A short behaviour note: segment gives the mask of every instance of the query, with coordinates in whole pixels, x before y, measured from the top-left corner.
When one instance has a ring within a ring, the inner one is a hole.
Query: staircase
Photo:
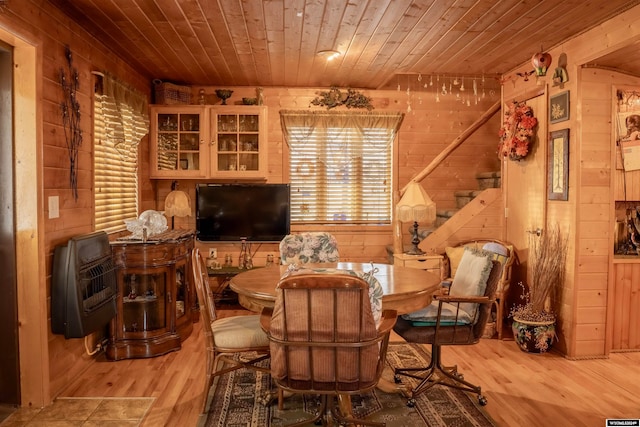
[[[502,224],[495,220],[502,215],[501,172],[479,173],[476,177],[479,189],[475,190],[463,190],[455,192],[457,208],[437,211],[436,221],[433,226],[426,228],[419,228],[419,236],[421,240],[420,248],[429,253],[443,253],[445,247],[450,245],[453,237],[453,242],[473,238],[494,238],[501,235]],[[389,264],[394,264],[394,246],[389,244],[386,249]],[[408,251],[411,245],[405,240],[403,247],[404,251]],[[413,225],[409,225],[409,235]]]
[[[485,235],[501,236],[502,230],[502,222],[495,219],[503,217],[502,192],[500,188],[486,188],[479,193],[467,192],[462,197],[466,203],[462,208],[453,209],[437,214],[442,217],[433,225],[438,227],[423,239],[419,246],[423,250],[435,253],[441,252],[451,239],[459,240],[466,238],[468,234],[472,234],[476,237],[481,237]],[[451,153],[471,135],[480,128],[495,114],[500,111],[501,101],[497,101],[471,125],[466,129],[438,154],[424,169],[414,176],[411,180],[419,183],[435,170]],[[393,222],[393,245],[386,250],[391,254],[403,252],[402,234],[400,221],[396,217]],[[488,183],[494,187],[500,179],[500,173],[491,173],[478,175],[480,189]],[[406,191],[406,186],[399,190],[399,197]]]
[[[500,188],[501,184],[501,175],[500,171],[495,172],[487,172],[479,173],[476,177],[479,189],[475,190],[464,190],[456,191],[454,194],[456,201],[456,209],[437,210],[436,215],[436,221],[434,225],[434,229],[437,228],[443,224],[479,195],[486,189],[491,188]]]

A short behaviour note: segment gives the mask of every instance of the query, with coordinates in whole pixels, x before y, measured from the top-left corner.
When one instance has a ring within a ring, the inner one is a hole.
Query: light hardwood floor
[[[584,426],[603,427],[607,418],[640,418],[640,352],[612,354],[608,359],[570,361],[557,354],[530,355],[520,351],[513,341],[483,340],[478,345],[444,348],[443,357],[446,364],[456,364],[468,380],[481,385],[488,400],[487,411],[499,426]],[[204,342],[200,324],[196,322],[193,334],[184,342],[182,350],[155,358],[109,362],[101,355],[93,369],[83,375],[63,392],[64,397],[156,397],[155,402],[142,425],[147,427],[170,426],[196,426],[201,402],[204,370]],[[237,314],[230,310],[220,312],[221,315]],[[396,335],[392,340],[401,341]]]

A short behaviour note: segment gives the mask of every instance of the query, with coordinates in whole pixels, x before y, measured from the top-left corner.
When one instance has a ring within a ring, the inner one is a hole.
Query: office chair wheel
[[[409,398],[407,402],[407,407],[411,408],[415,407],[416,403],[416,400],[413,398]]]
[[[478,397],[478,401],[481,406],[486,406],[487,404],[487,400],[484,396],[480,395]]]
[[[397,385],[398,384],[402,382],[401,378],[399,374],[395,374],[394,377],[394,381]]]

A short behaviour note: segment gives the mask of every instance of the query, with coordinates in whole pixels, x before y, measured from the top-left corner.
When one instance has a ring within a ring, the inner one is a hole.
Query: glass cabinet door
[[[176,303],[175,307],[176,313],[176,319],[182,318],[185,314],[185,307],[188,302],[187,299],[187,277],[186,270],[187,272],[186,263],[181,265],[176,265]]]
[[[157,158],[158,170],[200,170],[199,146],[200,136],[200,114],[158,114],[158,147]]]
[[[254,177],[259,175],[260,171],[266,167],[263,163],[262,152],[266,148],[261,146],[261,128],[264,124],[264,117],[261,109],[255,108],[251,111],[226,111],[222,108],[216,112],[212,121],[212,127],[216,136],[215,157],[212,169],[217,175],[226,175]]]
[[[205,142],[207,138],[207,122],[204,108],[172,107],[161,106],[151,108],[151,120],[153,121],[151,129],[151,169],[152,177],[178,178],[191,177],[202,177],[206,176],[207,160],[206,152],[208,146]]]
[[[143,332],[167,328],[166,303],[166,294],[167,274],[164,270],[156,273],[134,274],[124,274],[123,301],[123,317],[122,322],[123,332]]]

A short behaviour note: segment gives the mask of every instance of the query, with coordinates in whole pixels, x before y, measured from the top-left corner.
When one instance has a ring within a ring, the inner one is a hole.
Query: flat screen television
[[[196,188],[196,224],[198,241],[238,241],[245,240],[251,242],[274,242],[282,240],[290,231],[290,189],[288,184],[198,184]]]

